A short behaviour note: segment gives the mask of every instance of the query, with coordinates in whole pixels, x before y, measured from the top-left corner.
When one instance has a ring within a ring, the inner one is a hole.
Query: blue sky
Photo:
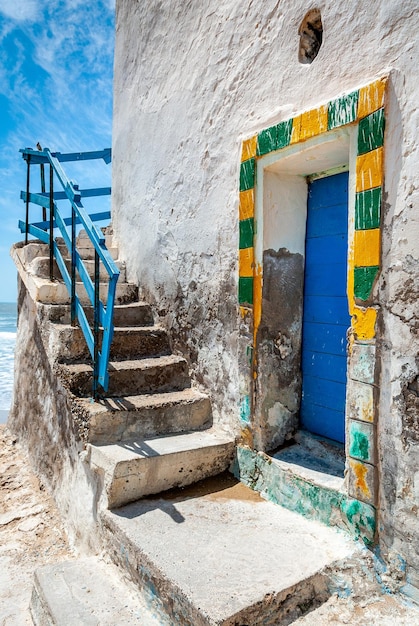
[[[0,302],[14,301],[16,297],[16,270],[8,254],[12,243],[23,238],[17,227],[18,219],[23,219],[25,206],[20,199],[20,190],[25,188],[26,165],[19,153],[20,148],[35,147],[38,142],[54,151],[67,152],[104,149],[111,146],[113,49],[114,41],[114,0],[0,0],[0,138],[1,142],[0,163]],[[110,185],[110,167],[98,162],[87,171],[85,166],[75,166],[68,174],[83,187]],[[38,166],[33,168],[34,191],[40,191]]]

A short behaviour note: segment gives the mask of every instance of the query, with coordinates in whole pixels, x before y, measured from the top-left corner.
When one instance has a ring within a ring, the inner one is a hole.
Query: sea
[[[5,423],[11,405],[13,385],[14,351],[16,339],[17,309],[16,303],[0,303],[0,423]]]

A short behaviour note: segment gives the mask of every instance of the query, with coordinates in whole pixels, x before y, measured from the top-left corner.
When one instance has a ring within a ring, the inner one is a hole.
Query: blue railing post
[[[51,164],[50,167],[49,189],[50,203],[50,221],[49,244],[49,267],[50,279],[52,282],[54,278],[53,271],[54,244],[53,232],[54,220],[54,196],[53,173],[53,168]]]
[[[74,208],[72,205],[71,210],[71,325],[75,327],[77,319],[76,306],[76,213]]]

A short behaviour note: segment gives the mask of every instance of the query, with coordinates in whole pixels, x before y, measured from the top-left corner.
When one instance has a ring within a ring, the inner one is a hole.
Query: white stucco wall
[[[378,287],[381,310],[378,345],[381,380],[379,400],[378,443],[380,471],[380,538],[383,554],[400,556],[419,570],[419,550],[413,538],[417,532],[419,431],[417,393],[418,362],[417,311],[419,257],[419,208],[418,173],[419,82],[417,78],[418,40],[416,26],[419,10],[418,0],[369,1],[321,0],[316,6],[321,10],[324,30],[321,51],[311,66],[298,64],[298,27],[306,12],[315,5],[301,1],[281,2],[270,0],[260,3],[235,1],[192,3],[177,0],[161,3],[117,0],[113,166],[113,221],[122,256],[127,260],[128,272],[159,313],[162,321],[172,329],[175,348],[189,357],[196,380],[211,393],[216,419],[237,430],[238,398],[238,317],[237,310],[238,183],[241,140],[268,126],[325,102],[391,71],[386,120],[382,271]],[[402,437],[407,431],[406,414],[411,415],[410,435]]]

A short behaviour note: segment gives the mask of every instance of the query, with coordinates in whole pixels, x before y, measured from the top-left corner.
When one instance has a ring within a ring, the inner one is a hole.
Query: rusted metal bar
[[[30,162],[31,158],[29,154],[27,157],[27,166],[26,189],[26,217],[25,222],[26,220],[25,239],[25,246],[28,242],[28,237],[29,215],[29,204],[30,182]]]
[[[93,331],[94,339],[94,360],[93,383],[93,398],[96,402],[98,395],[99,362],[99,326],[100,322],[99,303],[100,275],[99,256],[97,251],[95,249],[94,262],[94,327]]]
[[[45,184],[45,167],[44,163],[41,163],[40,166],[41,189],[41,193],[45,193],[46,189]],[[42,221],[46,221],[47,210],[45,206],[43,206],[42,209]],[[40,143],[38,141],[37,145],[37,149],[42,152],[42,147]]]

